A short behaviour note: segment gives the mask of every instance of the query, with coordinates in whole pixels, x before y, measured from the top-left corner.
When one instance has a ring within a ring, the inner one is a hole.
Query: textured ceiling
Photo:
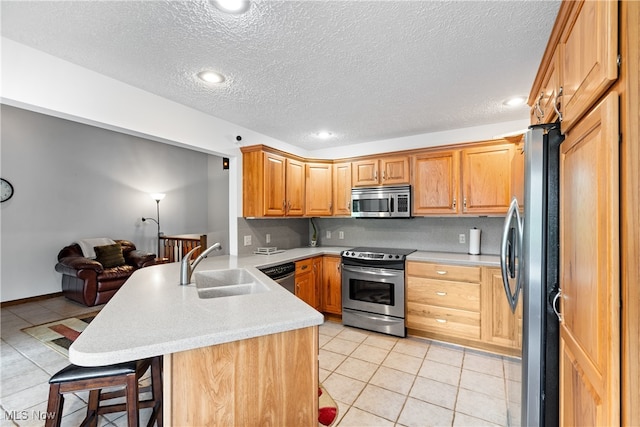
[[[528,107],[508,108],[501,102],[512,95],[528,95],[560,4],[556,1],[255,1],[243,15],[224,14],[208,1],[1,1],[1,27],[3,36],[219,118],[309,150],[528,118]],[[195,73],[212,67],[227,76],[226,83],[211,88],[193,78]],[[312,134],[323,129],[334,133],[333,139],[320,140]]]

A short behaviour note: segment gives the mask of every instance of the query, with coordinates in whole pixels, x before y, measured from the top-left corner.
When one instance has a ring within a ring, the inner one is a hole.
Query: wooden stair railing
[[[192,260],[199,255],[203,250],[207,248],[207,236],[205,235],[186,234],[186,235],[165,236],[160,236],[161,244],[163,251],[162,257],[166,259],[166,262],[176,262],[181,261],[184,256],[190,251],[198,246],[202,247],[196,251],[192,257]]]

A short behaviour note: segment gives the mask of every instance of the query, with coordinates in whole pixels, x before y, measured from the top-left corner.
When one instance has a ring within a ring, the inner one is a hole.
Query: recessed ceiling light
[[[327,139],[333,136],[333,135],[331,132],[327,131],[320,131],[316,133],[316,136],[321,139]]]
[[[517,97],[512,97],[508,99],[503,102],[503,105],[513,107],[522,105],[526,103],[526,98],[522,96],[515,96]]]
[[[249,9],[250,5],[249,0],[214,0],[213,2],[217,8],[224,12],[234,14],[241,14],[245,12]]]
[[[217,72],[209,70],[204,70],[206,71],[202,71],[197,74],[198,78],[207,83],[221,83],[225,81],[225,77],[221,74]]]

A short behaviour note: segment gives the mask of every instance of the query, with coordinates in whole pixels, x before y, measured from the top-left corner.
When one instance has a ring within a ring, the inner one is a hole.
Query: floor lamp
[[[143,217],[142,220],[144,222],[150,220],[157,224],[157,257],[160,258],[161,256],[160,252],[161,246],[160,241],[161,233],[160,228],[159,209],[159,205],[160,201],[164,199],[165,195],[164,193],[154,193],[149,196],[156,201],[157,207],[157,219],[151,218],[147,218]]]

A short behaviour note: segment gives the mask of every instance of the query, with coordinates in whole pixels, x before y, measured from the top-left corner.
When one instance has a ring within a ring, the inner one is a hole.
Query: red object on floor
[[[327,407],[323,408],[319,408],[319,415],[318,419],[319,423],[320,423],[326,426],[330,425],[334,420],[335,418],[337,413],[337,409],[334,407]]]

